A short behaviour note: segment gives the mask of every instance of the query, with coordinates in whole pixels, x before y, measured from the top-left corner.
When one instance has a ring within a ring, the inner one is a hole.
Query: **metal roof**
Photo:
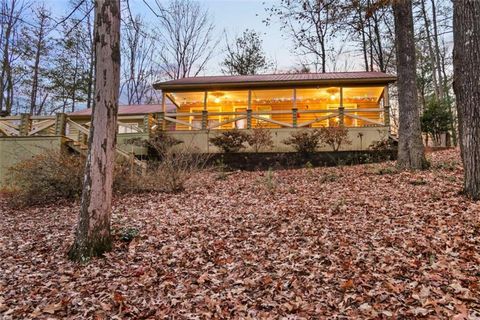
[[[283,87],[295,85],[305,86],[311,85],[360,84],[378,84],[382,83],[386,84],[396,81],[396,76],[380,72],[330,72],[326,73],[279,74],[248,75],[240,76],[216,76],[194,77],[155,83],[153,88],[166,90],[187,89],[225,89],[232,88],[279,87]]]

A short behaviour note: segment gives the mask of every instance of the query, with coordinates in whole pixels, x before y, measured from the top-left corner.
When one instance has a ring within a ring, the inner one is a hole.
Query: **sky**
[[[283,37],[278,23],[267,27],[262,21],[267,16],[264,8],[275,1],[261,0],[198,0],[209,12],[216,29],[216,37],[223,37],[219,45],[223,47],[225,42],[223,34],[225,30],[231,39],[240,34],[246,29],[252,29],[261,34],[265,51],[269,59],[275,61],[279,70],[288,69],[295,65],[296,58],[291,51],[291,42]],[[55,15],[65,15],[70,9],[69,0],[45,0]],[[134,14],[140,13],[148,19],[153,16],[148,8],[142,0],[130,0],[132,10]],[[210,74],[221,74],[219,64],[222,58],[222,50],[218,50],[217,56],[213,58],[208,70],[206,72]],[[165,5],[169,0],[156,0]],[[155,0],[144,0],[153,4]]]
[[[228,34],[229,39],[233,39],[236,35],[241,35],[245,29],[252,29],[261,34],[263,42],[264,49],[269,59],[276,61],[279,69],[283,69],[288,68],[295,64],[295,58],[291,51],[291,44],[287,39],[283,39],[279,24],[275,24],[267,27],[262,21],[266,16],[265,8],[275,1],[253,0],[198,0],[209,12],[216,28],[217,36],[222,37],[220,46],[224,46],[225,41],[223,35],[224,31]],[[206,71],[215,74],[221,73],[218,65],[222,58],[222,53],[220,49],[210,65],[210,70]],[[144,8],[146,16],[150,13],[142,0],[129,0],[136,4],[135,9]],[[168,3],[168,0],[157,0],[163,4]],[[145,0],[148,1],[156,1],[154,0]]]
[[[293,52],[292,42],[284,34],[285,32],[281,30],[278,22],[266,26],[263,20],[268,16],[265,10],[265,8],[278,1],[270,0],[198,0],[209,12],[216,29],[216,37],[221,38],[220,44],[216,54],[210,62],[203,75],[212,75],[221,74],[220,64],[223,57],[223,53],[221,49],[225,47],[225,40],[224,33],[225,31],[231,40],[242,33],[246,29],[252,29],[261,35],[263,42],[263,47],[268,59],[276,64],[276,72],[280,72],[290,70],[294,67],[298,67],[298,59]],[[163,4],[167,4],[169,0],[133,0],[129,0],[131,8],[134,14],[141,13],[147,21],[151,19],[154,21],[152,13],[144,2],[145,1],[153,5],[155,1],[157,1]],[[340,57],[337,67],[350,71],[354,71],[361,67],[361,63],[356,53],[347,53]],[[45,0],[54,14],[59,16],[68,13],[71,8],[68,0]]]

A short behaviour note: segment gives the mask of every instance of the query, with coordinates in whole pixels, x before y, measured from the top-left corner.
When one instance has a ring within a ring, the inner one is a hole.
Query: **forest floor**
[[[199,173],[183,193],[130,195],[115,199],[112,222],[115,236],[114,250],[102,258],[93,260],[83,266],[68,262],[66,254],[73,239],[78,203],[63,203],[17,210],[0,203],[0,318],[71,319],[264,319],[277,318],[300,319],[416,318],[441,319],[480,319],[480,202],[472,202],[461,196],[462,172],[458,151],[450,150],[430,154],[432,169],[420,172],[397,172],[391,162],[347,167],[282,170],[270,172],[237,172],[224,176],[216,172]],[[130,227],[140,232],[131,242],[122,241],[121,237]]]

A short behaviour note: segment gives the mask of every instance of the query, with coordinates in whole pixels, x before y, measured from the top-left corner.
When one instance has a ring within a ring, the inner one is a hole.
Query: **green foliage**
[[[421,117],[421,121],[422,131],[431,135],[436,141],[440,141],[440,135],[444,133],[448,132],[451,126],[452,119],[448,108],[448,104],[444,101],[439,100],[435,99],[430,99]]]
[[[233,44],[228,43],[228,38],[227,41],[226,56],[222,64],[224,67],[222,71],[227,74],[236,75],[253,75],[265,70],[270,66],[262,47],[262,41],[258,33],[253,30],[246,29],[241,36],[236,38]]]
[[[304,153],[310,153],[315,152],[319,144],[320,140],[320,134],[319,130],[315,129],[302,129],[304,130],[295,131],[291,133],[290,137],[282,141],[284,144],[292,146],[297,152]]]
[[[211,143],[222,150],[223,152],[228,153],[237,152],[245,148],[245,144],[249,138],[247,134],[237,129],[225,131],[209,139]]]

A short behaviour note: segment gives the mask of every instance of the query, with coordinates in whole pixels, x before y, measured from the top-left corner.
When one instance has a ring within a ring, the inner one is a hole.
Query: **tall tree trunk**
[[[4,107],[5,102],[3,101],[6,99],[5,95],[6,93],[8,97],[8,93],[6,87],[11,67],[10,60],[10,45],[11,37],[14,26],[14,17],[15,7],[16,1],[12,1],[10,11],[8,12],[9,16],[4,18],[6,19],[5,35],[3,41],[4,41],[3,52],[3,58],[0,76],[0,111],[2,111]],[[7,115],[9,115],[8,106],[6,106]]]
[[[452,104],[452,100],[450,96],[449,88],[448,83],[448,78],[446,72],[446,68],[445,55],[446,55],[445,50],[445,48],[442,54],[440,55],[441,59],[441,66],[443,78],[443,86],[445,90],[445,97],[448,104],[448,106],[450,117],[450,129],[452,133],[452,141],[455,148],[458,144],[457,133],[457,123]],[[443,44],[444,49],[446,44]]]
[[[32,84],[31,88],[30,103],[30,113],[31,115],[35,114],[36,108],[37,97],[38,89],[38,83],[39,73],[40,61],[41,53],[42,39],[39,38],[38,41],[36,49],[35,58],[33,69]]]
[[[378,61],[379,67],[381,72],[386,72],[386,67],[384,61],[382,40],[380,32],[379,20],[377,12],[377,10],[374,10],[373,15],[374,27],[374,31],[377,44],[377,49]]]
[[[480,39],[480,2],[477,0],[466,0],[462,1],[454,1],[453,6],[453,19],[454,53],[453,59],[454,71],[454,90],[456,95],[461,153],[464,169],[464,190],[466,195],[476,200],[480,199],[480,89],[479,85],[480,81],[480,74],[477,69],[480,65]]]
[[[89,142],[89,146],[80,211],[75,241],[69,253],[70,258],[75,261],[85,261],[94,256],[98,256],[111,249],[112,244],[110,227],[113,172],[115,152],[118,104],[120,81],[120,0],[95,0],[95,29],[96,59],[95,104],[93,108],[92,119]]]
[[[93,89],[95,85],[95,66],[96,62],[95,57],[95,42],[93,38],[93,33],[95,33],[95,25],[93,26],[93,30],[91,30],[91,24],[90,15],[88,15],[87,18],[88,33],[92,39],[91,40],[90,57],[89,62],[90,62],[88,74],[88,78],[87,101],[87,108],[92,108],[94,104],[93,93]]]
[[[425,3],[426,0],[421,0],[421,6],[422,14],[424,21],[428,47],[429,50],[430,62],[434,87],[434,93],[437,100],[441,98],[440,93],[440,87],[439,83],[437,79],[437,72],[436,74],[437,67],[436,56],[434,53],[431,34],[430,29],[430,22],[428,17],[426,8]]]
[[[442,99],[445,99],[445,90],[447,90],[447,88],[443,86],[444,82],[442,73],[440,52],[439,39],[438,29],[437,16],[435,0],[431,0],[432,12],[432,17],[433,17],[432,21],[433,29],[433,36],[435,47],[435,57],[436,63],[435,70],[436,70],[438,74],[439,88],[439,94]]]
[[[419,114],[417,89],[416,82],[416,67],[412,5],[411,0],[395,0],[393,3],[393,8],[395,24],[395,39],[397,59],[398,89],[399,111],[399,142],[397,166],[403,169],[423,169],[426,165],[424,150],[421,134],[421,128]]]

